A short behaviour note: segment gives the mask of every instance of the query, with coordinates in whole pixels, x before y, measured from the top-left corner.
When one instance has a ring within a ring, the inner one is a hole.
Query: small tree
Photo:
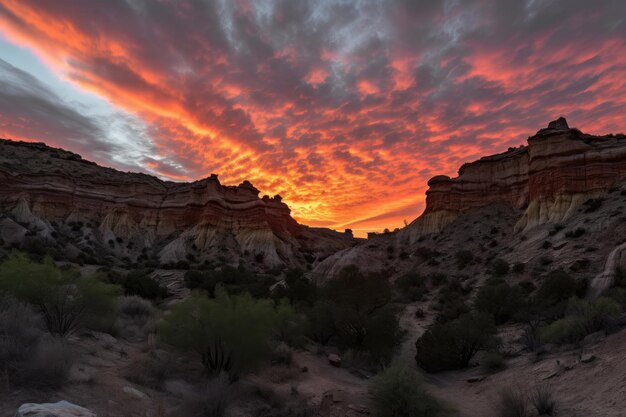
[[[518,286],[510,286],[505,283],[494,285],[485,285],[479,289],[474,305],[477,310],[492,314],[497,324],[501,324],[511,319],[524,304],[524,297],[522,289]]]
[[[416,358],[418,365],[428,372],[434,372],[464,368],[468,366],[471,360],[478,351],[491,347],[496,344],[495,334],[496,330],[492,317],[486,313],[478,312],[472,312],[462,316],[455,320],[447,323],[433,325],[416,342],[417,353]]]
[[[186,300],[175,305],[165,318],[161,326],[161,335],[164,342],[181,351],[193,352],[199,355],[206,372],[211,376],[226,372],[235,377],[239,374],[253,369],[269,354],[269,343],[277,322],[276,311],[272,300],[255,300],[250,295],[230,296],[222,289],[218,289],[214,300],[197,294]]]
[[[101,326],[112,316],[115,310],[115,298],[121,291],[118,286],[105,283],[93,277],[81,277],[79,273],[72,269],[59,269],[50,258],[46,258],[43,263],[37,263],[30,261],[24,254],[18,254],[10,257],[0,265],[0,290],[4,290],[20,300],[32,304],[42,316],[47,330],[54,336],[63,337],[74,332],[82,326],[90,324]]]
[[[383,417],[438,417],[452,415],[451,410],[424,390],[419,373],[403,365],[397,363],[392,365],[371,380],[369,388],[373,410],[376,416]]]

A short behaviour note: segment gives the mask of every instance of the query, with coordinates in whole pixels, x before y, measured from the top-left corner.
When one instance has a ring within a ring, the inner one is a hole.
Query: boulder
[[[124,386],[122,389],[123,392],[129,396],[140,400],[145,400],[149,399],[149,396],[145,393],[137,389],[130,386]]]
[[[583,363],[589,363],[595,360],[597,358],[592,354],[583,354],[580,359],[580,362]]]
[[[339,355],[335,354],[329,354],[327,358],[328,358],[329,363],[333,366],[337,367],[341,367],[341,359]]]
[[[45,403],[39,404],[31,403],[27,403],[20,406],[15,415],[15,417],[96,417],[96,414],[87,409],[71,403],[67,401],[60,401],[55,403]]]

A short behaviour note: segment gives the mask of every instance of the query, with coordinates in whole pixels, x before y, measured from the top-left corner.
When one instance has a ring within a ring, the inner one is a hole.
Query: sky
[[[559,116],[565,116],[570,124],[592,134],[616,133],[626,131],[626,2],[621,0],[361,0],[197,0],[66,0],[62,1],[0,0],[0,137],[40,142],[78,152],[85,158],[126,171],[140,171],[177,181],[197,180],[216,172],[223,184],[235,185],[249,179],[264,194],[280,194],[300,223],[339,229],[350,228],[361,237],[368,231],[399,227],[422,212],[427,179],[437,174],[454,176],[461,164],[526,143],[526,138]]]

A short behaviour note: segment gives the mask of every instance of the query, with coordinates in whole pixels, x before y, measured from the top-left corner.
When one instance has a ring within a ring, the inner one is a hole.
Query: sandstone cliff
[[[423,233],[437,232],[465,212],[496,203],[503,203],[524,211],[514,229],[521,231],[549,222],[558,223],[570,217],[578,207],[590,198],[603,193],[626,177],[626,137],[622,135],[593,136],[569,127],[564,118],[559,118],[527,139],[529,145],[510,149],[504,153],[486,157],[474,162],[462,165],[457,177],[437,176],[428,181],[429,188],[426,194],[426,207],[423,213],[402,232],[412,243]]]
[[[0,140],[0,212],[4,215],[0,222],[0,234],[7,243],[26,245],[34,243],[75,255],[111,255],[132,261],[153,259],[162,264],[186,263],[237,263],[239,259],[268,267],[283,265],[306,266],[356,242],[350,236],[327,230],[314,229],[298,224],[290,215],[290,210],[280,196],[259,198],[259,191],[246,180],[238,186],[223,186],[216,175],[190,183],[168,182],[143,174],[121,172],[86,161],[76,154],[41,144]]]
[[[460,250],[470,252],[481,260],[459,272],[460,279],[467,279],[468,274],[481,277],[494,259],[501,258],[512,264],[527,265],[528,279],[539,276],[549,270],[560,268],[586,279],[597,276],[593,287],[600,291],[612,282],[616,266],[626,268],[626,258],[623,254],[626,238],[626,135],[593,136],[569,127],[564,119],[560,117],[528,139],[528,145],[462,165],[457,177],[437,176],[429,180],[424,213],[403,229],[393,233],[377,235],[367,241],[334,254],[319,264],[312,273],[315,278],[324,280],[337,274],[343,267],[354,264],[367,271],[381,271],[392,279],[408,271],[416,271],[421,274],[444,275],[457,274],[456,255]]]

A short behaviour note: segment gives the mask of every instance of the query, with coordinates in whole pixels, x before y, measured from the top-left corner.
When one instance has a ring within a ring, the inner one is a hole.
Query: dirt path
[[[331,366],[326,358],[306,352],[294,352],[294,361],[300,366],[306,366],[308,370],[306,377],[298,383],[298,391],[313,398],[313,402],[318,403],[321,399],[323,393],[330,390],[340,390],[346,392],[356,402],[365,403],[367,399],[367,380],[357,377],[344,368],[338,368]]]

